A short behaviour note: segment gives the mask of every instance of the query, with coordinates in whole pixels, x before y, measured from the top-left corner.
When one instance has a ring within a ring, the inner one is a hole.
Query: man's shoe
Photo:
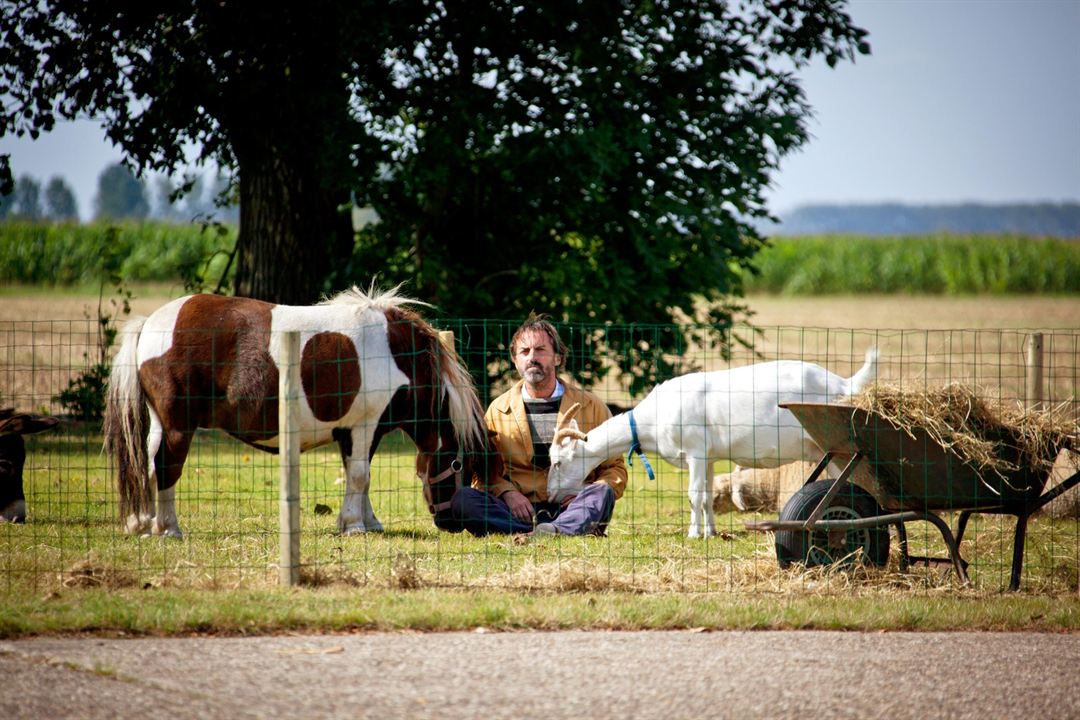
[[[548,536],[561,534],[553,523],[545,522],[536,525],[531,535],[536,536]]]

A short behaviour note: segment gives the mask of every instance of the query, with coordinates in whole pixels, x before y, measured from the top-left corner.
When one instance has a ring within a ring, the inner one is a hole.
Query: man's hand
[[[562,500],[560,505],[561,511],[565,511],[571,502],[576,499],[576,495],[572,495],[566,497]]]
[[[509,508],[513,516],[518,520],[525,523],[533,523],[533,509],[532,505],[526,497],[520,492],[516,490],[510,490],[499,497]]]

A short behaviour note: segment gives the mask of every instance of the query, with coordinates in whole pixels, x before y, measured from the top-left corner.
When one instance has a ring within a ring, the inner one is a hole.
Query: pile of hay
[[[958,382],[943,387],[914,391],[884,384],[873,384],[851,400],[856,407],[880,415],[896,428],[912,434],[913,429],[921,429],[942,446],[952,451],[961,459],[985,472],[994,472],[1008,484],[1008,475],[1025,467],[1040,475],[1049,474],[1059,450],[1066,448],[1080,452],[1080,424],[1066,403],[1050,409],[1027,409],[1019,401],[1011,404],[992,401],[980,396],[975,388]],[[1003,458],[1001,451],[1002,444],[1016,448],[1019,460],[1015,463]]]

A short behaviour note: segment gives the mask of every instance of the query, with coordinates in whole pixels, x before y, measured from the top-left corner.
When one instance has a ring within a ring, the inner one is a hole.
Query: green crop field
[[[1063,294],[1080,292],[1080,241],[1007,235],[995,236],[938,235],[899,237],[823,236],[773,239],[770,245],[754,259],[760,274],[746,278],[748,291],[796,295],[875,293],[896,293],[946,295],[985,294]]]
[[[1010,235],[940,235],[888,237],[846,236],[778,237],[754,260],[759,273],[745,276],[746,291],[799,295],[866,293],[897,293],[945,295],[982,294],[1064,294],[1080,292],[1080,241]],[[0,222],[0,283],[95,286],[105,269],[114,270],[130,283],[180,281],[198,276],[215,285],[223,272],[235,241],[235,229],[219,226],[205,228],[195,224],[137,223],[112,225]]]

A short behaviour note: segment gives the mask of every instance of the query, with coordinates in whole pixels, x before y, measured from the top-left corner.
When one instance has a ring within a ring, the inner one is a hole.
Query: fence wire
[[[310,585],[551,589],[559,592],[587,589],[695,592],[781,592],[828,589],[959,587],[948,564],[902,566],[896,526],[884,529],[890,546],[883,567],[859,564],[780,569],[772,533],[748,530],[747,521],[776,519],[786,497],[768,497],[763,505],[744,511],[717,497],[716,536],[702,539],[687,538],[690,514],[687,473],[650,454],[655,480],[649,479],[640,461],[630,466],[627,490],[616,506],[606,537],[557,537],[525,542],[516,537],[441,532],[434,525],[416,475],[415,447],[400,431],[385,436],[372,464],[370,497],[383,531],[345,536],[337,532],[337,515],[343,503],[344,477],[339,450],[330,444],[301,455],[301,582]],[[89,321],[0,321],[0,406],[62,418],[57,428],[24,436],[26,459],[22,474],[27,521],[0,524],[0,589],[13,593],[72,586],[222,588],[271,586],[278,583],[278,459],[215,430],[198,431],[175,495],[184,539],[130,536],[121,529],[115,473],[103,451],[100,423],[71,417],[59,397],[74,389],[92,396],[101,349],[98,323]],[[975,388],[981,398],[1007,406],[1029,401],[1027,349],[1033,330],[881,330],[790,327],[734,328],[738,341],[722,352],[709,342],[720,330],[663,326],[579,324],[561,326],[570,347],[569,371],[585,379],[616,412],[633,406],[655,381],[689,372],[719,370],[779,359],[803,359],[848,378],[861,367],[867,348],[879,348],[878,380],[917,394],[955,382]],[[1022,587],[1029,592],[1076,592],[1080,550],[1075,490],[1029,521]],[[456,348],[472,368],[484,403],[505,389],[512,378],[506,349],[516,325],[497,321],[441,320],[435,324],[455,333]],[[974,588],[998,589],[1009,585],[1015,519],[1008,515],[974,515],[961,548]],[[1074,420],[1080,415],[1080,331],[1045,330],[1042,334],[1041,403]],[[942,533],[925,521],[905,524],[910,555],[947,558]],[[954,524],[957,511],[946,506],[937,511]],[[628,348],[637,358],[615,355],[613,348]],[[806,477],[806,468],[794,472],[797,487]],[[788,458],[814,464],[819,456]],[[16,487],[10,477],[0,496]],[[718,475],[731,469],[718,462]],[[664,369],[651,377],[648,367]]]

